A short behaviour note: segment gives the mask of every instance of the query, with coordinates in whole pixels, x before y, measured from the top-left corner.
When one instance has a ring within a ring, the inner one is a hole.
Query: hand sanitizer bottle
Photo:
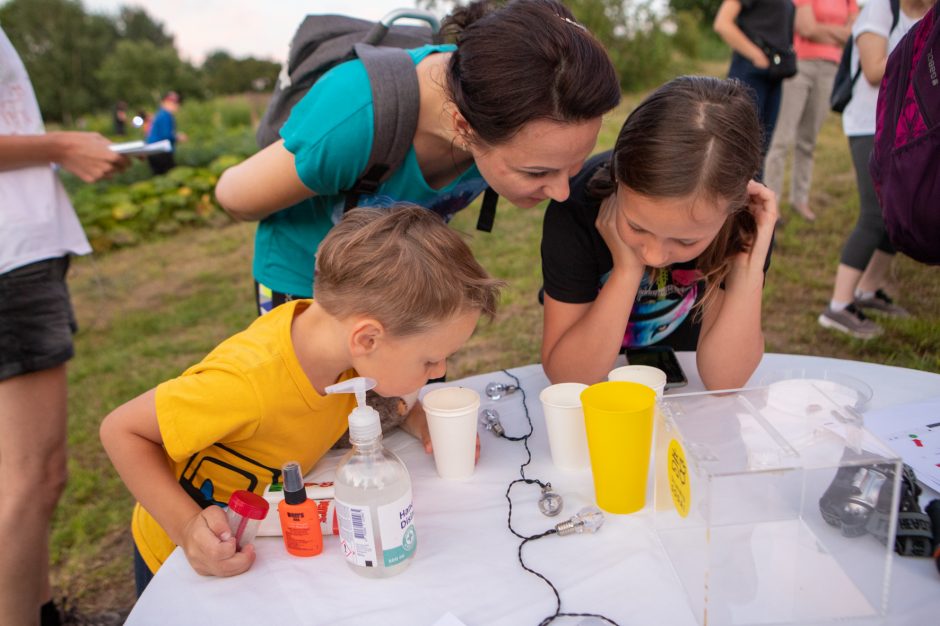
[[[394,454],[383,447],[379,413],[365,404],[365,393],[377,384],[373,379],[359,377],[351,379],[326,388],[327,393],[355,393],[358,405],[349,416],[349,431],[352,448],[339,462],[335,479],[335,500],[339,526],[340,544],[352,570],[365,577],[380,578],[392,576],[404,570],[410,562],[417,544],[410,477],[404,463]]]

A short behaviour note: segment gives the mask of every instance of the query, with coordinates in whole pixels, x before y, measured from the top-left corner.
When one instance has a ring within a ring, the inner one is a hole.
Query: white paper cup
[[[543,408],[552,459],[555,466],[564,470],[582,470],[591,468],[583,413],[579,394],[588,386],[580,383],[560,383],[545,388],[539,396]]]
[[[477,415],[480,404],[480,396],[476,391],[463,387],[442,387],[429,392],[423,397],[422,402],[427,418],[436,468],[440,477],[447,479],[469,479],[474,472],[477,428]]]
[[[627,365],[613,369],[608,375],[608,381],[634,382],[648,386],[656,393],[656,398],[661,400],[664,390],[667,379],[667,375],[661,370],[652,366],[642,365]]]

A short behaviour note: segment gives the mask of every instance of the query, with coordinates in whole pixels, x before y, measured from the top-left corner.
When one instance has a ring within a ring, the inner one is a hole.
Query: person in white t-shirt
[[[892,30],[894,19],[889,0],[868,0],[853,26],[852,72],[861,67],[861,74],[854,84],[851,99],[843,113],[843,129],[848,139],[856,175],[860,201],[860,215],[856,225],[843,247],[829,306],[818,317],[819,325],[862,339],[870,339],[882,334],[882,327],[866,316],[865,311],[884,316],[905,317],[909,315],[904,308],[896,304],[886,291],[895,251],[887,236],[881,210],[868,167],[876,129],[876,108],[878,92],[890,53],[903,37],[926,13],[936,0],[901,0],[897,23]]]
[[[48,573],[48,540],[50,520],[66,481],[66,363],[73,355],[72,334],[76,327],[65,279],[70,254],[88,254],[91,250],[73,208],[56,173],[56,164],[90,183],[127,166],[127,159],[109,150],[109,140],[94,132],[45,132],[39,108],[26,70],[4,31],[0,27],[0,536],[6,539],[0,554],[0,624],[59,624],[59,614],[52,601]]]

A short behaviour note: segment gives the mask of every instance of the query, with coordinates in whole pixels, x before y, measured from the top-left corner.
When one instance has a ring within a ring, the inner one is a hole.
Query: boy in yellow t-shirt
[[[376,392],[383,396],[403,396],[420,388],[427,380],[444,375],[447,358],[468,340],[481,314],[493,317],[501,283],[486,274],[462,239],[435,214],[419,207],[406,207],[389,211],[351,210],[323,241],[316,256],[315,299],[288,302],[255,321],[248,329],[224,341],[198,364],[116,409],[103,420],[99,435],[110,458],[137,501],[131,525],[136,548],[135,568],[139,594],[176,545],[181,546],[194,570],[205,575],[235,575],[248,569],[255,558],[252,546],[237,552],[222,507],[235,489],[246,489],[259,494],[278,477],[282,462],[298,459],[305,473],[344,434],[355,399],[350,395],[324,396],[324,387],[359,374],[377,380]],[[429,446],[425,414],[419,409],[411,412],[402,427]]]

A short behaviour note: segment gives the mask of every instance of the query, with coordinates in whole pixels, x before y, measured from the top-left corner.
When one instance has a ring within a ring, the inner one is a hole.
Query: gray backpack
[[[308,15],[298,28],[291,42],[287,61],[283,66],[267,109],[260,122],[256,135],[258,146],[263,148],[280,139],[279,132],[294,106],[321,76],[340,63],[359,57],[367,72],[372,89],[374,117],[374,138],[369,160],[352,188],[344,190],[346,211],[357,205],[360,195],[373,193],[401,165],[411,146],[417,125],[419,106],[419,89],[414,62],[405,50],[436,42],[440,24],[434,14],[416,9],[399,9],[374,22],[341,15]],[[496,194],[487,188],[477,228],[490,232],[495,216]],[[392,25],[401,17],[426,21],[429,26]]]

